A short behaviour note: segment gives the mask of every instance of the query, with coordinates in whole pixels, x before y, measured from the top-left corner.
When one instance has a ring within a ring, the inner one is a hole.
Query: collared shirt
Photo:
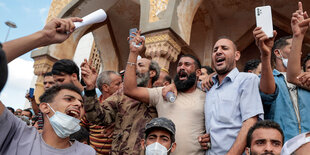
[[[220,85],[216,75],[213,78],[214,84],[212,88],[208,91],[206,96],[205,111],[206,125],[207,133],[210,133],[211,139],[211,149],[206,153],[210,155],[217,154],[226,154],[232,146],[236,139],[238,135],[244,121],[250,118],[258,115],[260,119],[263,119],[263,108],[259,92],[259,78],[255,74],[239,72],[237,68],[234,68],[224,79]]]
[[[144,151],[141,148],[141,139],[144,139],[145,124],[153,118],[157,117],[157,113],[155,107],[150,107],[146,104],[131,98],[123,94],[123,88],[121,88],[111,96],[103,101],[103,103],[99,103],[95,91],[85,91],[84,102],[84,107],[86,114],[87,119],[91,122],[95,123],[99,125],[103,125],[107,126],[115,122],[115,126],[113,135],[112,148],[111,153],[114,155],[123,155],[121,154],[138,155]]]
[[[294,106],[291,100],[289,91],[286,84],[284,77],[279,71],[273,69],[273,73],[276,85],[276,90],[274,94],[265,94],[261,91],[261,96],[264,106],[266,119],[270,119],[278,123],[282,129],[284,133],[285,141],[286,141],[301,133],[306,132],[310,130],[310,114],[309,116],[310,106],[309,102],[310,96],[310,91],[297,87],[298,102],[298,106],[300,119],[300,124],[298,121],[294,108]]]

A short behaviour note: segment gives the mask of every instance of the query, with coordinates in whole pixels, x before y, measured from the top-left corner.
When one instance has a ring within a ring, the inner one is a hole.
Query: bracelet
[[[136,66],[136,63],[130,62],[128,60],[127,64],[131,66]]]

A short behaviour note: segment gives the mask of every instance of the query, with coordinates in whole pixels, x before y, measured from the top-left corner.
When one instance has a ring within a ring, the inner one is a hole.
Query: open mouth
[[[216,60],[216,65],[218,66],[223,64],[226,59],[224,58],[226,57],[217,57]]]
[[[70,110],[66,111],[66,114],[73,117],[78,118],[80,117],[80,112],[77,110]]]
[[[186,72],[184,71],[180,71],[179,74],[179,80],[186,80],[188,76]]]

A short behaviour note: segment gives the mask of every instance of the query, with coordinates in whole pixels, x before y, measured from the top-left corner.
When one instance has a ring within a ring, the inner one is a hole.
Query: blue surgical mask
[[[171,149],[172,145],[171,146],[169,149],[169,150],[167,150],[167,148],[159,143],[158,142],[154,142],[156,143],[153,143],[149,145],[146,147],[146,151],[145,154],[148,155],[167,155],[168,152]]]
[[[51,117],[50,118],[47,116],[49,119],[50,123],[54,130],[57,135],[62,138],[66,138],[70,136],[72,134],[80,130],[80,124],[79,126],[80,120],[71,116],[65,114],[58,111],[55,112],[53,108],[47,103],[47,105],[51,108],[54,113],[55,114]]]

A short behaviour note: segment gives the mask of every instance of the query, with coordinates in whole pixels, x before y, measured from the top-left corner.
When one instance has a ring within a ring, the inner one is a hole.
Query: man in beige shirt
[[[138,47],[131,42],[130,47],[130,52],[125,73],[124,86],[124,90],[125,94],[144,103],[148,103],[156,107],[159,117],[165,117],[172,120],[176,126],[176,142],[178,146],[172,154],[179,155],[199,155],[205,154],[197,140],[197,137],[205,133],[204,120],[204,111],[205,93],[196,88],[198,78],[201,73],[200,69],[201,65],[198,59],[191,55],[182,55],[178,63],[177,70],[177,74],[174,80],[178,91],[178,95],[174,103],[169,102],[164,100],[162,96],[162,87],[156,88],[149,88],[137,87],[136,78],[136,67],[137,57],[144,48],[144,39],[137,32],[137,36],[132,41],[137,44],[142,42],[142,45]],[[150,74],[154,74],[151,71]]]

